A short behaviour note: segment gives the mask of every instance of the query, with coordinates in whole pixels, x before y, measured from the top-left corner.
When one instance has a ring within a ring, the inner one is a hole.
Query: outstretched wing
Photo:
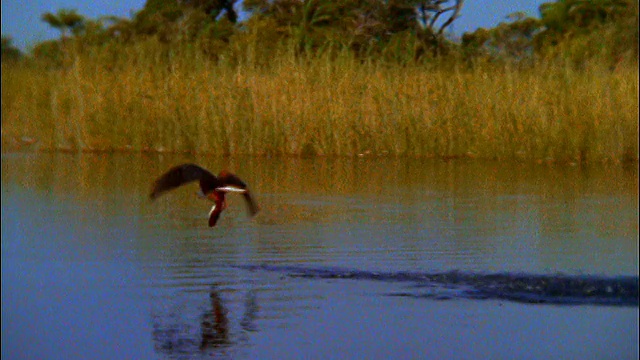
[[[251,195],[246,184],[238,177],[234,174],[224,171],[218,175],[218,179],[221,185],[221,186],[228,187],[237,188],[243,190],[243,196],[247,205],[247,209],[250,215],[253,216],[260,210]]]
[[[236,175],[225,170],[219,173],[218,178],[221,187],[232,187],[245,190],[248,186]]]
[[[253,199],[248,190],[243,194],[247,207],[247,209],[250,215],[253,216],[259,211],[259,208],[256,203]]]
[[[214,188],[217,181],[216,177],[206,169],[194,164],[184,164],[173,167],[157,179],[154,184],[150,196],[153,201],[155,199],[164,193],[187,183],[194,181],[199,180],[201,185],[202,191],[206,193]],[[205,189],[207,184],[211,184],[211,189]]]

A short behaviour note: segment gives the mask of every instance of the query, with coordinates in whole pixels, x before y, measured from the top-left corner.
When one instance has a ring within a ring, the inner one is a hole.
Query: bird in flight
[[[214,204],[209,213],[209,227],[215,226],[220,215],[227,206],[225,199],[226,193],[233,192],[242,194],[247,205],[248,212],[252,217],[259,211],[258,207],[251,196],[247,186],[240,178],[233,174],[223,170],[217,177],[207,170],[195,164],[182,164],[172,168],[158,178],[154,183],[150,198],[154,200],[164,193],[183,185],[197,180],[199,183],[202,197],[212,200]]]

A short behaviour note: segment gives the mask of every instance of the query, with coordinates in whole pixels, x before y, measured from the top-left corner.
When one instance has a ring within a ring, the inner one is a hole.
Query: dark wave
[[[408,291],[391,293],[387,295],[441,300],[456,299],[495,299],[526,303],[543,304],[625,306],[639,306],[639,279],[635,276],[623,276],[611,277],[584,275],[569,275],[559,274],[547,275],[516,273],[502,273],[488,274],[454,271],[435,273],[411,272],[384,272],[353,270],[334,268],[317,268],[296,266],[259,264],[235,266],[244,270],[279,272],[291,277],[318,279],[342,279],[396,282],[405,282],[411,284]]]

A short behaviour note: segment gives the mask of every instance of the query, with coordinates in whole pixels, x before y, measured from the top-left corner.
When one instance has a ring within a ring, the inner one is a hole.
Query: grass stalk
[[[589,162],[638,160],[638,67],[632,64],[611,70],[605,65],[592,64],[580,70],[557,64],[541,64],[527,70],[481,64],[473,69],[451,66],[444,69],[414,65],[400,66],[366,63],[338,54],[301,59],[286,50],[269,67],[247,61],[239,63],[213,63],[204,58],[177,51],[172,53],[153,48],[153,44],[142,44],[115,59],[109,54],[76,55],[70,68],[44,68],[37,65],[2,65],[2,143],[12,149],[33,148],[46,151],[153,151],[211,153],[227,155],[360,156],[373,155],[452,158],[461,157],[538,161]]]

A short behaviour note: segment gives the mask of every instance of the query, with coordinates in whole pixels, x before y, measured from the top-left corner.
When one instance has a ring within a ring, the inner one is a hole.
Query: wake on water
[[[523,303],[544,304],[622,306],[639,306],[639,277],[629,276],[610,277],[587,275],[572,275],[558,274],[548,275],[517,273],[498,273],[490,274],[456,271],[434,273],[422,272],[385,272],[354,270],[348,269],[260,264],[258,265],[240,265],[234,267],[251,271],[265,271],[282,273],[290,277],[317,279],[340,279],[411,283],[410,291],[390,293],[388,295],[442,300],[459,299],[488,299],[505,300]]]

